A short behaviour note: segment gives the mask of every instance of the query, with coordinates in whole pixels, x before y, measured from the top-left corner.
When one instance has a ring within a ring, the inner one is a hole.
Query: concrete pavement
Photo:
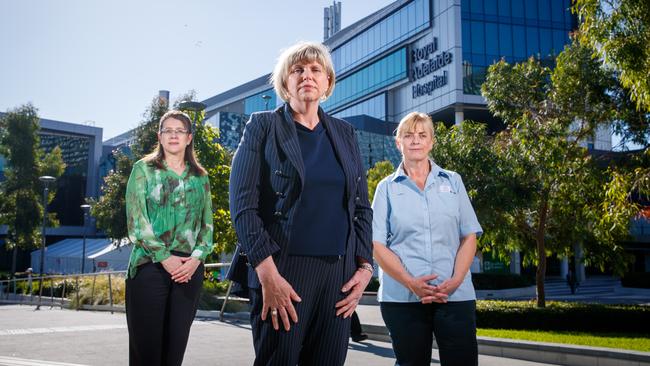
[[[22,366],[41,365],[63,366],[80,365],[128,365],[128,337],[124,313],[111,314],[106,312],[62,310],[57,308],[42,307],[40,311],[34,311],[34,306],[14,305],[0,305],[0,365]],[[251,365],[254,357],[249,325],[244,321],[231,320],[223,323],[215,320],[197,319],[193,325],[186,355],[184,365]],[[390,343],[379,341],[369,341],[362,343],[350,343],[346,365],[362,365],[385,366],[394,365],[394,358]],[[506,358],[480,355],[481,366],[530,366],[551,364],[531,362]],[[439,364],[437,352],[434,348],[432,364]]]

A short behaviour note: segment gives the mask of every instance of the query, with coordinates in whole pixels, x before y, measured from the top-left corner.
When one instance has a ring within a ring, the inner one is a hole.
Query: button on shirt
[[[405,173],[402,165],[392,174],[385,178],[378,184],[373,200],[373,241],[385,245],[398,256],[406,270],[414,277],[418,277],[430,274],[437,274],[438,278],[430,283],[434,285],[452,277],[457,252],[462,238],[475,232],[479,237],[482,231],[461,178],[457,173],[442,169],[430,160],[431,170],[426,179],[424,190],[420,189]],[[381,285],[378,292],[378,300],[390,302],[419,302],[418,297],[399,282],[380,269],[378,274]],[[469,270],[461,285],[449,296],[448,301],[461,301],[472,300],[476,298]]]

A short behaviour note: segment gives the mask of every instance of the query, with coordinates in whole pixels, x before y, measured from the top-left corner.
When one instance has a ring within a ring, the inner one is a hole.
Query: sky
[[[37,108],[41,118],[103,127],[103,140],[114,137],[138,125],[146,109],[160,90],[170,90],[172,100],[191,90],[196,91],[198,100],[203,100],[261,76],[271,71],[281,50],[300,40],[323,41],[323,8],[333,3],[326,0],[155,0],[0,0],[0,111],[4,112],[29,102]],[[342,0],[342,28],[393,2],[392,0]]]

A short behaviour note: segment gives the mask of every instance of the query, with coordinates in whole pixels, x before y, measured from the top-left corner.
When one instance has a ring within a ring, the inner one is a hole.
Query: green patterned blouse
[[[140,160],[134,164],[127,186],[126,201],[127,222],[129,237],[134,246],[130,257],[128,275],[133,279],[139,265],[150,262],[161,262],[170,256],[172,251],[184,252],[203,261],[212,250],[213,242],[213,221],[210,188],[208,177],[189,174],[189,164],[180,176],[170,169],[158,169]]]

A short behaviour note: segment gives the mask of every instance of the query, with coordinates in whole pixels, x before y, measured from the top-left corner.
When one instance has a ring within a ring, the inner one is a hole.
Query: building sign
[[[438,50],[438,42],[435,36],[432,42],[422,47],[411,50],[411,66],[410,79],[415,82],[439,70],[443,67],[451,64],[453,57],[452,53],[445,51],[435,54]],[[448,83],[448,72],[444,70],[441,74],[433,75],[433,79],[426,82],[420,83],[419,82],[412,86],[412,98],[415,98],[426,95],[431,95],[433,91],[444,86]]]

